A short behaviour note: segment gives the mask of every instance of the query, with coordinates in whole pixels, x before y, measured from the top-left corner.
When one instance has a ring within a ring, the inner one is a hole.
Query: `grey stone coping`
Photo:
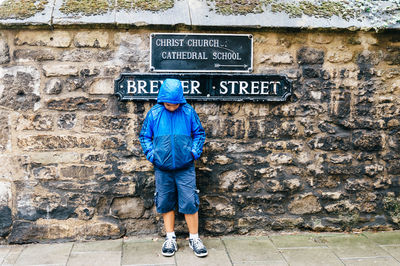
[[[333,9],[332,13],[324,7],[323,14],[310,14],[304,7],[292,9],[288,9],[288,5],[299,5],[299,1],[285,0],[287,1],[267,0],[261,1],[249,0],[247,5],[239,5],[243,9],[234,8],[230,5],[225,5],[223,0],[155,0],[147,5],[145,0],[139,7],[134,0],[85,0],[80,6],[72,5],[67,5],[70,0],[32,0],[22,1],[0,0],[0,27],[26,25],[63,26],[68,25],[131,25],[135,26],[180,25],[200,27],[214,27],[267,28],[306,28],[349,29],[353,30],[374,28],[379,29],[400,29],[400,3],[396,0],[378,1],[366,0],[360,1],[352,0],[346,1],[347,6],[339,11]],[[37,6],[37,11],[29,9],[28,2]],[[321,4],[321,0],[314,1],[305,0],[305,2]],[[391,6],[391,13],[383,11],[387,6]],[[352,14],[351,4],[355,5],[354,12],[358,12],[356,15]],[[344,1],[331,0],[330,3],[339,3]],[[279,8],[277,3],[287,6]]]

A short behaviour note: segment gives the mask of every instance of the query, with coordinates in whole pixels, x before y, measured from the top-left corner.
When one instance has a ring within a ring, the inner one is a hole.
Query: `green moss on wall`
[[[400,198],[397,198],[388,196],[383,199],[384,207],[385,212],[389,214],[394,222],[396,223],[400,223]]]
[[[47,0],[5,0],[0,6],[0,19],[25,19],[31,17],[40,12],[44,10],[45,6],[48,2]]]
[[[243,15],[251,13],[261,13],[263,12],[261,4],[259,0],[209,0],[209,2],[213,2],[214,3],[216,12],[225,15],[233,15],[231,14],[239,15]]]
[[[117,3],[118,9],[131,10],[136,10],[153,11],[153,12],[166,10],[172,8],[174,5],[174,0],[117,0]]]
[[[65,14],[79,14],[88,16],[93,15],[99,15],[107,13],[113,10],[115,6],[115,0],[65,0],[59,10]],[[166,10],[174,6],[174,0],[117,0],[117,10],[125,10],[129,11],[132,10],[153,11],[153,12]]]
[[[64,1],[61,7],[60,6],[60,11],[65,14],[72,14],[93,15],[97,15],[104,14],[108,12],[114,8],[114,1],[102,0],[64,0]]]

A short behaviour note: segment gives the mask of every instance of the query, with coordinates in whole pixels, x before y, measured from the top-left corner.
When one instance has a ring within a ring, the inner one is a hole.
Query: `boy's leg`
[[[198,212],[194,213],[196,214],[185,214],[185,218],[188,228],[190,234],[197,234],[198,232]]]
[[[164,222],[165,229],[167,233],[175,231],[174,230],[175,217],[175,213],[172,209],[172,211],[165,213],[162,214]]]

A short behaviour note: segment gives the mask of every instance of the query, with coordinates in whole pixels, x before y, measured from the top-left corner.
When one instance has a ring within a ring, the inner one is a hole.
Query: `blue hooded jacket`
[[[139,136],[140,142],[147,159],[151,162],[158,168],[162,170],[172,170],[181,169],[186,167],[199,158],[202,152],[205,139],[205,133],[198,116],[194,109],[186,101],[183,95],[183,89],[180,81],[175,79],[166,79],[161,86],[158,96],[156,105],[148,112],[144,122]],[[181,104],[176,110],[172,112],[167,110],[162,103]]]

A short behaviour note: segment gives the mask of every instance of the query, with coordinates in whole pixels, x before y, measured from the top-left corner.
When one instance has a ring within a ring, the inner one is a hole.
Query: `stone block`
[[[56,95],[61,93],[63,86],[63,81],[57,78],[53,78],[49,80],[48,80],[45,85],[45,93],[48,95]]]
[[[8,206],[12,199],[12,195],[11,186],[10,182],[0,182],[0,206]]]
[[[298,64],[304,65],[305,64],[323,64],[324,62],[324,58],[325,54],[324,51],[308,47],[303,47],[297,51],[297,60]]]
[[[237,170],[227,171],[220,174],[219,175],[220,189],[223,191],[242,191],[246,190],[249,186],[249,184],[247,180],[246,180],[248,175],[247,174],[243,169],[239,169]]]
[[[274,153],[270,155],[269,156],[269,162],[270,160],[271,164],[284,165],[289,165],[293,163],[293,157],[291,154],[287,153]]]
[[[262,56],[260,63],[266,63],[272,65],[292,64],[293,64],[294,61],[292,56],[290,53],[286,52],[283,53],[275,54],[269,54]]]
[[[74,43],[75,47],[80,47],[78,48],[84,47],[103,48],[107,48],[109,45],[109,36],[108,32],[102,31],[92,31],[86,32],[82,31],[77,33],[74,39]]]
[[[66,178],[81,179],[89,179],[93,177],[94,177],[95,170],[94,167],[89,166],[77,165],[71,165],[73,166],[63,167],[60,170],[61,175]]]
[[[327,54],[327,60],[332,63],[346,63],[351,62],[354,56],[352,51],[342,48],[334,51],[329,51]]]
[[[313,149],[320,149],[325,151],[329,151],[340,150],[346,151],[350,149],[350,136],[344,135],[336,135],[332,136],[318,137],[308,142],[309,147]]]
[[[9,118],[7,113],[0,112],[0,151],[4,151],[9,149],[10,141],[10,133]]]
[[[126,133],[129,127],[130,120],[128,117],[118,116],[91,115],[84,116],[82,132],[109,133]]]
[[[326,33],[327,34],[321,33],[313,33],[310,38],[313,43],[320,44],[328,44],[332,42],[334,38],[334,36],[330,34]]]
[[[117,216],[121,219],[134,218],[141,218],[143,215],[145,210],[143,200],[139,198],[136,198],[127,197],[123,198],[115,198],[112,203],[111,206],[111,210],[110,210],[113,215]]]
[[[316,213],[320,212],[322,208],[319,202],[318,201],[317,197],[311,194],[305,194],[307,195],[302,195],[298,196],[292,201],[290,203],[288,207],[290,213],[297,214],[307,214]]]
[[[215,234],[225,234],[233,231],[234,227],[234,222],[232,221],[228,221],[217,219],[214,219],[210,220],[206,220],[205,222],[204,229],[209,232],[213,232]]]
[[[40,180],[55,180],[59,178],[59,176],[57,172],[57,168],[54,166],[45,166],[41,167],[36,167],[32,169],[32,172],[35,179]]]
[[[205,196],[201,198],[202,205],[201,210],[201,211],[207,213],[207,216],[212,217],[232,217],[236,214],[234,205],[232,203],[228,198],[221,196]]]
[[[127,146],[127,144],[125,140],[118,138],[114,137],[110,137],[101,141],[100,147],[105,150],[113,149],[122,150],[126,150]]]
[[[79,49],[74,49],[72,50],[63,51],[63,52],[60,56],[60,60],[66,62],[88,62],[93,61],[100,62],[111,61],[115,56],[115,52],[112,50],[107,50]]]
[[[57,125],[59,129],[69,130],[74,128],[75,127],[77,122],[76,115],[77,114],[71,113],[66,113],[68,114],[64,114],[60,115],[57,121]]]
[[[6,236],[10,233],[11,229],[12,222],[13,222],[11,210],[8,206],[3,205],[1,206],[0,204],[0,237],[4,237]]]
[[[10,58],[9,49],[8,43],[5,40],[1,39],[0,40],[0,64],[5,64],[10,62]]]
[[[14,42],[17,46],[25,45],[36,46],[44,46],[64,48],[69,47],[71,43],[72,39],[69,32],[65,31],[21,31],[16,34]]]
[[[58,150],[63,151],[66,149],[73,149],[92,148],[96,147],[97,143],[96,139],[92,137],[86,137],[66,136],[58,135],[60,136],[44,135],[38,135],[34,136],[20,137],[17,140],[17,147],[25,151],[47,151]]]
[[[50,63],[43,66],[44,74],[47,77],[67,76],[77,76],[79,73],[79,69],[75,66],[74,66],[69,63],[56,63],[52,62],[50,65]]]
[[[40,85],[40,74],[38,70],[34,67],[28,66],[13,66],[15,67],[2,68],[0,72],[0,106],[8,108],[14,110],[19,111],[17,110],[23,111],[34,110],[36,103],[38,103],[40,99],[39,93]]]
[[[53,130],[53,118],[51,115],[37,114],[27,115],[29,114],[23,114],[21,115],[20,115],[17,121],[16,130],[19,131],[27,130],[48,131]]]
[[[108,101],[107,99],[94,99],[83,97],[77,97],[75,98],[56,99],[48,100],[46,103],[47,108],[51,110],[66,111],[102,111],[106,110]]]
[[[16,49],[18,50],[14,50],[13,55],[14,59],[19,62],[34,61],[40,62],[45,61],[55,60],[57,56],[52,49],[47,49],[36,50],[30,49]]]
[[[55,164],[75,163],[80,161],[80,154],[78,153],[62,151],[62,152],[57,153],[51,152],[44,152],[34,153],[30,154],[30,161],[33,163],[42,164],[40,165]]]
[[[100,80],[96,80],[90,87],[89,90],[89,94],[95,94],[93,95],[100,94],[105,94],[110,95],[114,94],[114,81],[111,79],[98,79]]]
[[[384,146],[383,139],[382,135],[377,132],[376,132],[355,131],[357,132],[353,132],[352,137],[353,147],[358,150],[367,151],[378,151],[382,150]]]
[[[48,219],[40,219],[34,222],[20,221],[15,221],[13,227],[12,231],[8,239],[9,244],[35,243],[36,242],[56,240],[80,240],[101,239],[118,238],[122,236],[123,231],[115,219],[96,217],[88,221],[80,220],[71,218],[66,220]]]

